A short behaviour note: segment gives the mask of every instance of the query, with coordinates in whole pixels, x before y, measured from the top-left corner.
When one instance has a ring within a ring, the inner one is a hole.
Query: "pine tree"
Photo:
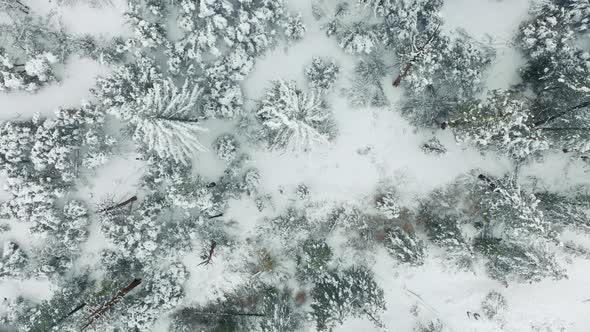
[[[549,147],[547,141],[539,131],[535,130],[533,118],[525,99],[512,92],[504,92],[494,91],[485,102],[468,102],[459,106],[457,118],[448,122],[448,126],[454,129],[457,138],[461,141],[471,142],[482,148],[491,147],[509,155],[518,160],[523,160],[528,156],[545,150]]]
[[[319,144],[324,144],[331,140],[334,136],[331,112],[318,94],[314,92],[304,92],[298,89],[294,82],[275,81],[272,87],[261,101],[257,111],[257,116],[264,129],[270,148],[291,151],[307,151]]]
[[[298,268],[297,273],[298,277],[303,280],[316,280],[322,277],[328,271],[329,265],[333,255],[332,250],[325,242],[312,239],[308,239],[302,244],[301,252],[297,256],[297,266]]]
[[[288,15],[285,25],[285,34],[288,39],[294,41],[302,40],[305,34],[306,28],[302,20],[301,13],[296,15]]]
[[[399,195],[394,189],[390,189],[385,191],[385,193],[378,195],[376,199],[376,207],[380,214],[382,214],[385,218],[390,219],[398,218],[401,212],[401,208],[399,202]]]
[[[309,82],[309,86],[316,89],[321,90],[330,90],[333,86],[338,77],[339,73],[339,68],[334,61],[329,61],[319,57],[314,57],[311,64],[305,68],[305,73],[306,77]]]
[[[563,269],[559,266],[555,260],[555,256],[542,246],[519,244],[495,238],[475,238],[474,248],[488,259],[486,263],[486,268],[489,276],[503,283],[507,286],[509,280],[515,280],[519,282],[538,282],[546,278],[559,279],[566,277]]]
[[[482,301],[481,306],[483,312],[488,319],[500,319],[502,315],[503,315],[507,308],[507,302],[504,296],[500,292],[496,291],[490,291],[485,297]]]
[[[8,241],[3,244],[2,254],[0,257],[0,278],[13,277],[18,277],[24,274],[26,265],[28,260],[27,256],[19,246],[16,242]]]
[[[380,80],[387,74],[385,65],[381,59],[377,57],[369,57],[360,61],[355,68],[354,75],[351,85],[352,85],[347,91],[347,95],[350,101],[353,106],[362,107],[372,106],[377,107],[386,106],[388,103]]]
[[[534,126],[549,138],[552,147],[568,152],[577,157],[584,157],[588,149],[588,130],[590,119],[587,111],[590,106],[589,96],[590,84],[588,80],[590,69],[587,50],[580,47],[578,41],[582,39],[587,31],[587,23],[583,17],[588,11],[588,4],[584,1],[569,0],[565,1],[553,1],[540,4],[534,8],[533,17],[522,25],[519,37],[520,45],[526,56],[527,62],[521,73],[525,86],[534,92],[533,106]]]
[[[312,311],[312,316],[316,322],[317,329],[320,331],[327,331],[343,323],[346,318],[357,317],[366,317],[370,319],[376,324],[380,325],[378,317],[379,313],[385,310],[385,302],[383,296],[383,290],[376,284],[370,271],[361,267],[353,267],[342,271],[331,271],[325,274],[321,279],[317,281],[312,290],[311,294],[313,301],[311,305]]]
[[[444,249],[448,254],[448,259],[453,261],[460,269],[470,269],[473,263],[473,251],[470,244],[465,237],[456,217],[450,216],[439,216],[434,214],[434,211],[429,211],[429,207],[424,206],[417,219],[423,224],[427,237],[434,244]]]
[[[520,239],[533,236],[549,239],[554,239],[557,235],[555,228],[545,217],[543,213],[538,207],[539,201],[534,193],[529,192],[521,187],[518,183],[515,175],[510,175],[498,180],[493,180],[485,177],[491,181],[483,181],[484,177],[480,176],[478,183],[481,194],[480,206],[484,219],[486,223],[484,231],[487,235],[496,234],[500,232],[506,236],[513,239]]]
[[[557,227],[571,227],[573,230],[586,232],[590,231],[590,225],[588,215],[588,208],[590,204],[590,195],[582,188],[573,188],[572,193],[559,193],[546,191],[534,194],[539,201],[538,205],[543,214],[551,223]]]
[[[207,150],[198,140],[197,135],[206,130],[199,123],[198,112],[198,104],[201,91],[196,85],[191,88],[187,82],[180,91],[169,79],[155,83],[140,100],[123,108],[117,113],[120,117],[128,122],[133,133],[133,138],[144,144],[146,149],[155,153],[162,159],[170,158],[179,163],[188,163],[195,153]]]
[[[406,228],[395,227],[390,229],[386,233],[386,237],[384,241],[386,249],[390,255],[400,262],[412,265],[423,265],[426,255],[425,244],[417,236],[415,232]]]
[[[236,139],[233,135],[229,134],[225,134],[218,137],[214,143],[214,149],[218,157],[219,158],[227,162],[230,162],[236,158],[237,151],[238,147],[238,143]]]

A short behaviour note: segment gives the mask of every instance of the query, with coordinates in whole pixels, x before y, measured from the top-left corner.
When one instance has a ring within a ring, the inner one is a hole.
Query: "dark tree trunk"
[[[582,108],[589,106],[590,106],[590,100],[577,105],[570,108],[564,111],[549,117],[543,120],[538,121],[533,124],[535,128],[536,127],[547,124],[548,123],[565,115],[569,114],[569,112]]]
[[[424,51],[429,44],[433,41],[436,36],[438,32],[438,27],[423,45],[419,48],[417,52],[411,60],[407,63],[406,64],[403,69],[393,82],[392,84],[394,87],[398,87],[401,83],[402,79],[408,74],[413,64],[423,55]]]
[[[211,243],[211,245],[209,251],[207,255],[205,255],[204,260],[199,264],[197,265],[206,265],[210,264],[217,244],[216,241],[212,240]]]
[[[137,201],[137,196],[134,196],[120,203],[113,206],[108,207],[97,212],[101,213],[111,211],[122,207]]]
[[[87,328],[95,322],[101,316],[118,302],[119,302],[121,298],[132,290],[136,287],[141,283],[141,279],[135,278],[129,285],[122,289],[112,298],[106,303],[91,313],[88,319],[88,322],[82,326],[81,331],[85,330]]]

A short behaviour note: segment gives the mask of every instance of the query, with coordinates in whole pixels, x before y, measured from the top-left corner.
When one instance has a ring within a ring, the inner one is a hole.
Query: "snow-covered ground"
[[[372,194],[380,181],[392,181],[399,187],[404,203],[411,205],[423,194],[475,168],[494,174],[501,174],[513,167],[509,161],[491,154],[483,155],[475,149],[456,144],[450,133],[417,130],[401,117],[397,108],[401,93],[385,83],[391,107],[382,108],[352,109],[336,91],[330,97],[339,130],[338,138],[330,145],[304,155],[293,155],[257,150],[252,152],[252,165],[260,170],[263,190],[280,198],[279,187],[291,192],[302,182],[309,185],[313,200],[360,201]],[[415,305],[419,316],[441,319],[453,331],[497,331],[499,324],[468,317],[467,312],[477,312],[484,296],[491,290],[505,290],[503,285],[486,277],[481,267],[474,273],[458,273],[444,269],[436,252],[422,267],[401,269],[382,251],[373,266],[380,286],[384,289],[389,305],[383,319],[390,331],[411,331],[415,321],[409,309]],[[539,326],[538,331],[588,331],[590,327],[590,284],[587,279],[590,268],[590,261],[574,260],[569,267],[569,280],[547,281],[531,285],[511,285],[505,292],[510,310],[505,317],[504,331],[529,331],[530,326]],[[446,0],[443,15],[446,30],[450,33],[462,28],[482,43],[491,43],[498,55],[487,76],[489,89],[505,87],[518,80],[517,69],[523,61],[511,45],[511,39],[519,23],[526,17],[531,3],[527,0]],[[293,45],[282,45],[257,62],[253,73],[242,85],[248,100],[257,100],[274,79],[292,79],[303,85],[303,69],[315,55],[333,57],[342,69],[339,84],[343,84],[353,67],[354,59],[342,53],[334,40],[326,37],[312,17],[309,1],[291,0],[290,7],[302,12],[308,30],[305,39]],[[109,69],[89,59],[70,59],[65,68],[65,77],[61,83],[44,88],[34,95],[23,93],[0,94],[0,120],[26,118],[37,112],[50,115],[57,107],[72,107],[89,97],[96,76],[108,73]],[[133,153],[125,153],[99,170],[80,186],[78,195],[96,204],[108,194],[119,200],[134,194],[137,181],[142,173],[142,162],[135,160]],[[113,35],[128,33],[122,14],[124,8],[123,1],[113,1],[114,5],[97,9],[81,2],[69,7],[59,7],[58,14],[71,32]],[[213,289],[230,289],[241,282],[239,275],[219,276],[226,263],[221,252],[217,263],[210,269],[190,269],[191,276],[186,285],[187,296],[194,302],[203,302],[213,295],[204,285],[215,282]],[[584,168],[556,156],[524,168],[523,174],[542,176],[546,186],[558,186],[589,181]],[[50,289],[42,279],[24,282],[0,281],[0,297],[9,297],[17,294],[39,300],[50,296]],[[251,229],[263,217],[251,202],[237,200],[231,203],[226,215],[239,221],[243,230]],[[206,178],[213,178],[220,175],[220,164],[209,151],[195,159],[195,171]],[[105,244],[97,225],[93,225],[89,242],[84,246],[85,258],[92,260]],[[443,156],[426,155],[418,147],[431,137],[436,137],[450,150]],[[368,320],[350,320],[336,330],[343,332],[366,331],[381,331]],[[9,237],[21,241],[29,236],[27,228],[18,226],[0,236],[0,242]],[[211,132],[204,135],[207,144],[233,124],[210,125]],[[45,13],[57,7],[42,0],[29,0],[35,11]],[[166,331],[165,324],[159,324],[157,330]]]

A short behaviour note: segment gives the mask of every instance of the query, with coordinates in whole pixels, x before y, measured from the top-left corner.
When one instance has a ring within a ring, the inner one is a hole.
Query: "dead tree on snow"
[[[132,290],[136,287],[141,283],[141,279],[135,278],[129,285],[122,289],[113,297],[107,302],[101,306],[97,309],[93,311],[87,319],[87,323],[86,323],[81,327],[81,331],[83,331],[94,323],[98,319],[108,310],[121,300],[121,298]]]
[[[108,212],[125,206],[137,201],[137,196],[134,196],[122,202],[112,206],[107,207],[98,211],[100,213]]]
[[[208,253],[202,256],[203,261],[199,264],[198,265],[198,266],[202,265],[206,265],[210,264],[217,244],[216,241],[212,240],[211,243]]]

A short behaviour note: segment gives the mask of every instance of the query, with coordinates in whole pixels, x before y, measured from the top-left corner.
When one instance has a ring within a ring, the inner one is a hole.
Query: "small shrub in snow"
[[[488,319],[495,319],[502,315],[507,308],[507,304],[506,300],[502,294],[496,291],[490,291],[483,300],[481,304],[482,310]]]
[[[441,320],[437,319],[435,321],[431,321],[425,324],[419,322],[414,329],[415,332],[443,332],[444,330],[444,326]]]
[[[424,243],[416,236],[415,232],[406,228],[396,227],[386,231],[385,246],[390,255],[400,262],[403,263],[407,263],[413,265],[423,265],[426,254]]]
[[[48,53],[38,55],[34,58],[26,62],[24,67],[26,72],[29,76],[34,76],[38,78],[40,82],[45,82],[50,80],[53,78],[52,69],[51,65],[57,62],[57,58],[52,54]]]
[[[289,16],[285,25],[285,33],[288,39],[294,41],[302,40],[305,34],[306,28],[303,22],[300,14],[296,14],[298,15]]]
[[[399,200],[398,195],[395,191],[391,190],[385,193],[378,196],[376,200],[376,206],[378,211],[386,218],[390,219],[399,218],[401,210],[398,200]]]
[[[254,169],[251,169],[246,172],[243,179],[243,185],[242,183],[243,190],[244,190],[249,194],[255,193],[260,183],[260,175],[258,171]]]
[[[446,147],[435,137],[434,137],[424,143],[421,147],[422,151],[427,154],[434,155],[441,155],[446,153],[447,151]]]
[[[328,61],[318,57],[314,57],[311,64],[305,70],[305,74],[309,82],[309,86],[321,90],[327,90],[331,88],[334,84],[338,76],[339,72],[339,68],[334,61]]]
[[[7,276],[11,277],[15,277],[20,275],[24,272],[23,270],[25,267],[28,259],[17,243],[10,241],[6,241],[3,246],[0,258],[0,279]]]
[[[216,153],[219,158],[225,161],[230,162],[236,158],[237,148],[238,150],[238,145],[237,141],[233,135],[229,134],[225,134],[218,137],[214,144],[214,149]]]
[[[298,199],[302,200],[306,199],[309,195],[309,189],[305,184],[301,184],[297,186],[296,190],[296,194],[298,198]]]
[[[314,280],[321,277],[328,269],[328,265],[333,256],[332,250],[325,242],[312,240],[311,239],[304,242],[302,248],[302,252],[297,256],[298,277],[305,281]]]

